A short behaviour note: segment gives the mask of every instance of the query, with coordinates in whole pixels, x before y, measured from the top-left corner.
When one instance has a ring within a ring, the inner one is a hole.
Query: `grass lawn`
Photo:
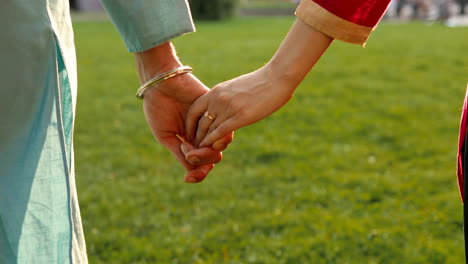
[[[75,134],[76,174],[90,263],[232,264],[249,263],[263,264],[338,263],[342,264],[387,263],[463,263],[462,210],[455,175],[457,136],[459,115],[468,77],[468,28],[447,28],[440,25],[410,24],[399,25],[383,23],[373,35],[365,48],[338,42],[334,44],[298,89],[293,98],[285,107],[264,121],[238,131],[223,160],[203,183],[194,185],[183,183],[183,170],[163,147],[153,140],[142,114],[141,103],[134,95],[138,85],[132,56],[128,54],[112,25],[106,22],[75,22],[79,69],[79,91]],[[270,58],[294,20],[291,16],[241,19],[217,23],[197,23],[198,32],[175,39],[182,61],[193,67],[196,75],[209,86],[258,68]]]

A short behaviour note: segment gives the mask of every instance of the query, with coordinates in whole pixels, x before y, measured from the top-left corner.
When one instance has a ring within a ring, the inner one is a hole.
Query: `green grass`
[[[133,96],[138,85],[132,56],[128,54],[111,23],[82,22],[75,24],[79,69],[79,91],[75,135],[76,175],[90,263],[115,263],[228,264],[369,263],[463,263],[462,210],[456,183],[455,164],[459,115],[468,77],[468,28],[447,28],[440,25],[408,24],[404,25],[382,24],[373,35],[365,48],[336,42],[300,86],[292,100],[282,109],[264,121],[238,131],[223,160],[202,184],[183,184],[183,170],[163,147],[153,140],[142,115],[141,102]],[[193,66],[196,75],[210,86],[260,67],[270,58],[294,20],[290,17],[240,19],[218,23],[197,23],[198,32],[176,39],[175,44],[184,63]]]

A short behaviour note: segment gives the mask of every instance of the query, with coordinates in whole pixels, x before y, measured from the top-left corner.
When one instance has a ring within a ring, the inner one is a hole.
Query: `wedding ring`
[[[204,117],[206,117],[210,119],[210,120],[214,120],[214,118],[210,115],[209,114],[207,110],[204,114]]]

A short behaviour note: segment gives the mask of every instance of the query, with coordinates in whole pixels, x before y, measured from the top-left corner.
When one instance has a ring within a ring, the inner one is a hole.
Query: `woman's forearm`
[[[334,39],[314,29],[298,18],[292,27],[275,54],[269,62],[265,66],[271,75],[270,77],[283,84],[281,87],[292,89],[296,88],[330,45],[333,40]]]

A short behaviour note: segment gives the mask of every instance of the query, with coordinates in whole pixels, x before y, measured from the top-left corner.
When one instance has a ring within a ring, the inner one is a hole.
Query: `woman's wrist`
[[[295,89],[300,83],[330,45],[333,39],[318,31],[308,25],[301,20],[297,19],[288,34],[271,60],[265,66],[270,69],[271,75],[275,82],[281,83],[281,86],[287,87],[290,89]]]
[[[274,86],[284,90],[288,90],[292,93],[296,88],[302,79],[298,71],[293,68],[288,66],[285,62],[277,61],[273,59],[263,67],[265,72],[266,76]]]

